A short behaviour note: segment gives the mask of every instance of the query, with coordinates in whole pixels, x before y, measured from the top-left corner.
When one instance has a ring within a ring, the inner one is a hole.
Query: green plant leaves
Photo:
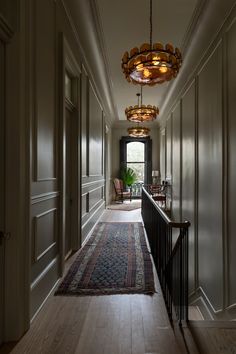
[[[136,175],[134,170],[131,168],[124,168],[126,167],[122,168],[121,173],[121,177],[125,185],[129,187],[137,181],[137,175]]]

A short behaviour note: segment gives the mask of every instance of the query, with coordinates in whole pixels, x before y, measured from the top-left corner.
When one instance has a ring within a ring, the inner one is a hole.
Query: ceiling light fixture
[[[142,104],[142,85],[141,88],[141,95],[138,93],[136,94],[138,98],[138,105],[132,106],[130,106],[125,109],[125,113],[127,118],[127,120],[134,122],[152,121],[156,119],[157,115],[159,114],[159,110],[157,106],[147,105],[147,106]],[[139,100],[140,96],[141,96],[141,105],[139,101]]]
[[[150,42],[142,44],[139,49],[136,47],[130,50],[130,54],[125,52],[122,59],[122,68],[128,82],[132,82],[132,83],[152,86],[158,83],[159,84],[168,81],[177,76],[180,67],[182,63],[182,57],[179,49],[174,47],[169,43],[164,47],[162,43],[152,43],[152,0],[150,0]]]
[[[150,129],[142,126],[137,125],[139,126],[131,127],[127,129],[129,136],[133,137],[138,138],[148,137],[150,132]]]

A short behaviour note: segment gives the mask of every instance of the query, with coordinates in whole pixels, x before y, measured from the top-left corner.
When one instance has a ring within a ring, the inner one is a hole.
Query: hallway
[[[236,104],[236,0],[124,1],[92,0],[1,0],[0,5],[0,194],[0,345],[0,353],[82,353],[136,354],[185,353],[185,348],[178,349],[174,334],[179,337],[179,330],[173,330],[168,319],[157,278],[155,296],[135,295],[115,295],[95,297],[53,297],[54,293],[60,279],[76,256],[71,254],[78,251],[98,221],[136,222],[141,220],[140,210],[125,212],[104,209],[115,199],[114,180],[122,178],[123,183],[123,168],[136,167],[137,180],[130,188],[134,198],[138,196],[141,185],[146,189],[142,215],[164,294],[163,277],[168,279],[167,290],[177,293],[177,300],[169,304],[169,311],[184,298],[186,306],[191,305],[189,328],[185,328],[188,340],[192,328],[202,354],[236,354],[236,256],[235,218],[236,202],[236,122],[235,118]],[[171,220],[158,224],[155,203],[149,192],[154,192],[158,183],[164,195],[154,197],[163,201]],[[128,112],[142,105],[161,114],[138,116],[144,124],[142,132],[134,126],[135,116],[130,121]],[[146,75],[144,92],[141,85],[133,85],[131,72]],[[180,222],[190,232],[171,232]],[[147,68],[150,59],[153,64],[154,73],[153,82]],[[176,77],[166,75],[174,64]],[[155,75],[167,82],[155,85]],[[142,138],[133,136],[134,131],[146,134]],[[173,280],[180,280],[183,286],[173,285]],[[184,236],[186,247],[178,248]],[[135,141],[139,143],[139,150],[132,145]],[[189,352],[195,353],[190,342]],[[178,265],[173,267],[174,256]]]
[[[110,354],[143,354],[148,353],[157,354],[172,354],[185,353],[179,348],[169,321],[157,277],[155,280],[157,292],[154,296],[142,295],[124,295],[73,297],[55,297],[51,294],[41,310],[33,321],[30,329],[15,347],[10,350],[8,346],[4,346],[0,353],[13,353],[17,354],[26,353],[47,353]],[[141,208],[130,212],[108,210],[104,212],[100,221],[129,221],[134,222],[141,221]],[[67,263],[67,269],[75,257],[74,254]]]

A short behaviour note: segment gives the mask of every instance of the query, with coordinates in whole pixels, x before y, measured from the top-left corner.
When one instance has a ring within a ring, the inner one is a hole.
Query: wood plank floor
[[[198,345],[199,351],[202,354],[236,354],[236,325],[235,321],[191,321],[190,323],[191,333],[195,341]]]
[[[93,354],[179,354],[186,353],[180,347],[169,322],[159,284],[156,277],[156,285],[157,293],[152,296],[144,295],[120,295],[100,296],[70,297],[50,296],[43,307],[34,320],[29,331],[25,335],[12,349],[8,346],[3,347],[0,353],[28,353],[32,354],[41,353],[55,353],[60,354],[64,353]],[[100,221],[141,221],[140,209],[132,211],[120,211],[106,210]],[[68,262],[68,266],[73,260],[74,256]]]

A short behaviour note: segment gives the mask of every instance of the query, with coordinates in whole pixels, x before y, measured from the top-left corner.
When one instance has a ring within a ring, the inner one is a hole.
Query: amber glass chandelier
[[[125,113],[127,118],[127,120],[134,122],[152,121],[156,119],[157,115],[159,114],[159,110],[156,106],[148,105],[147,106],[142,104],[142,85],[141,88],[141,105],[139,101],[140,95],[140,93],[137,93],[138,100],[138,104],[134,106],[130,106],[125,109]]]
[[[168,43],[165,46],[161,43],[152,43],[152,0],[150,0],[150,41],[141,45],[140,48],[136,47],[130,50],[131,53],[125,52],[122,59],[122,68],[128,82],[132,82],[132,83],[152,86],[158,83],[159,84],[168,81],[177,76],[180,67],[182,63],[181,51],[177,48],[174,49],[173,45]]]
[[[149,136],[150,130],[150,129],[143,126],[138,126],[140,125],[133,127],[131,127],[127,129],[129,136],[137,138],[140,138]]]

